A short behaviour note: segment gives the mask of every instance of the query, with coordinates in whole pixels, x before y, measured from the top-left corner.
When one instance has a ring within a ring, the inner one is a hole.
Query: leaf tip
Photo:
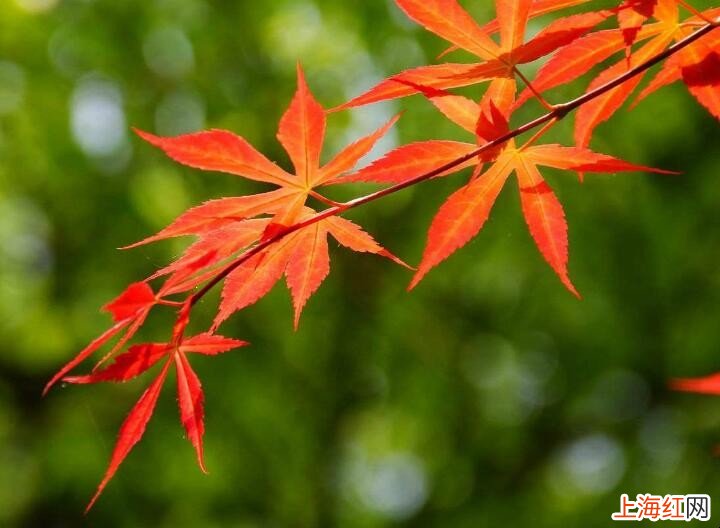
[[[155,144],[159,138],[153,134],[142,130],[136,127],[131,127],[131,130],[138,136],[142,139],[153,144]]]
[[[298,90],[308,91],[308,87],[304,71],[301,63],[299,58],[296,63],[297,86]]]
[[[99,485],[95,493],[87,505],[85,509],[83,515],[87,516],[93,507],[104,490],[109,480],[106,476]]]
[[[56,379],[52,378],[51,380],[47,382],[42,391],[41,396],[42,397],[44,398],[48,393],[52,387],[56,383]]]
[[[570,279],[566,272],[562,274],[559,274],[563,284],[569,292],[579,300],[582,300],[582,297]]]
[[[339,112],[347,109],[348,107],[347,103],[344,103],[331,108],[329,108],[325,110],[326,114],[331,114]]]
[[[385,249],[379,252],[379,255],[384,257],[407,269],[412,271],[416,271],[416,268],[406,263],[401,259],[389,251]]]
[[[406,289],[409,292],[413,291],[424,277],[426,273],[425,271],[421,269],[416,272]]]
[[[197,453],[198,464],[199,468],[204,475],[209,475],[209,472],[205,464],[204,457],[202,449],[202,446],[198,446]]]

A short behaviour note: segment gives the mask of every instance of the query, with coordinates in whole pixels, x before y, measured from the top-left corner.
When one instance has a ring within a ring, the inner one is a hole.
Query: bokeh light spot
[[[25,87],[25,75],[23,70],[16,64],[8,61],[0,61],[0,114],[8,114],[18,109],[23,102]]]
[[[149,33],[143,44],[143,52],[146,63],[153,72],[160,76],[170,78],[181,78],[191,73],[194,67],[194,53],[192,44],[185,33],[179,28],[167,26],[154,29]]]
[[[91,157],[105,157],[121,152],[127,141],[127,129],[122,94],[117,84],[111,81],[94,77],[89,77],[80,81],[76,87],[72,97],[71,108],[71,128],[75,140],[85,154]]]

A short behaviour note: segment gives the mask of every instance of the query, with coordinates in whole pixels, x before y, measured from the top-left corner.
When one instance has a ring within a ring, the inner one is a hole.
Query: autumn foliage
[[[401,71],[336,108],[326,109],[313,95],[298,65],[297,90],[279,124],[277,138],[292,162],[293,172],[285,171],[240,136],[225,130],[212,130],[176,137],[161,137],[138,130],[137,135],[180,164],[203,170],[223,172],[269,185],[267,192],[212,200],[186,211],[166,228],[128,248],[176,237],[192,236],[195,240],[178,259],[128,288],[104,307],[114,323],[49,380],[45,392],[59,381],[76,384],[128,381],[157,366],[159,370],[124,421],[108,469],[87,509],[91,507],[134,445],[141,439],[171,368],[175,370],[180,419],[203,472],[203,388],[190,363],[197,358],[225,353],[248,344],[216,333],[221,325],[235,313],[261,300],[283,276],[291,293],[296,329],[303,309],[330,272],[329,237],[352,251],[379,255],[413,271],[408,288],[413,289],[432,270],[477,235],[489,217],[499,193],[511,178],[517,183],[525,222],[536,248],[567,290],[579,297],[568,270],[568,226],[563,207],[541,171],[547,166],[578,176],[629,171],[667,173],[589,149],[596,126],[611,118],[636,91],[650,67],[660,63],[659,70],[635,97],[633,104],[668,84],[679,80],[712,115],[720,119],[720,8],[700,13],[681,0],[627,0],[614,9],[596,11],[587,0],[495,0],[497,18],[482,25],[473,19],[457,0],[394,0],[409,18],[451,44],[436,64]],[[323,166],[320,162],[329,114],[350,108],[408,96],[422,97],[467,134],[467,142],[436,139],[403,145],[360,169],[355,168],[400,117],[345,147]],[[431,178],[449,176],[469,167],[472,173],[446,200],[430,223],[425,250],[416,270],[395,256],[360,226],[340,216],[347,211]],[[130,344],[153,309],[163,307],[177,310],[177,319],[166,343]],[[222,298],[209,331],[190,337],[185,335],[195,304],[217,285],[222,285]],[[380,191],[339,204],[322,194],[327,186],[365,181],[385,185]],[[541,138],[552,126],[576,109],[574,145],[544,144]],[[584,96],[564,104],[551,103],[552,90],[594,71]],[[510,128],[514,112],[534,98],[548,113],[521,127]],[[720,381],[715,377],[675,382],[678,389],[720,394]],[[574,7],[575,13],[556,18],[529,40],[526,36],[529,19]],[[102,349],[107,349],[90,373],[78,375],[71,371]],[[450,90],[473,85],[483,85],[482,95],[476,101]],[[539,59],[545,60],[534,80],[524,77],[521,66]],[[471,63],[444,62],[455,50],[465,50],[477,58]],[[535,135],[521,140],[520,135],[532,131]]]

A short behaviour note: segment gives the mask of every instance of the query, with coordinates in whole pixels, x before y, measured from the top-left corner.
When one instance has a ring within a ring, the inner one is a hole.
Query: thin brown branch
[[[447,171],[459,166],[489,150],[502,145],[508,141],[548,123],[560,120],[583,105],[622,85],[629,80],[642,73],[688,46],[720,26],[720,19],[706,24],[696,31],[655,56],[629,70],[612,80],[568,102],[552,106],[553,110],[483,145],[466,155],[433,170],[406,181],[344,203],[335,205],[299,223],[285,228],[275,233],[269,238],[262,241],[241,255],[221,271],[201,289],[190,297],[188,301],[190,306],[194,306],[209,292],[246,261],[290,234],[328,218],[377,200],[433,178]]]

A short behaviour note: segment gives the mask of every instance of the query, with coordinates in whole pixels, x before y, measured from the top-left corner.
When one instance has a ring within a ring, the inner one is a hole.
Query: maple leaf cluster
[[[472,63],[442,63],[410,69],[392,76],[339,107],[327,110],[314,98],[298,65],[297,92],[279,123],[277,138],[292,162],[293,173],[278,166],[238,135],[218,129],[175,137],[161,137],[137,130],[138,135],[179,163],[202,170],[217,171],[253,180],[274,187],[258,194],[212,200],[186,211],[162,231],[129,247],[187,235],[196,239],[178,259],[127,289],[105,307],[115,323],[59,371],[46,386],[46,391],[60,380],[76,384],[128,381],[159,364],[161,369],[124,421],[105,476],[90,504],[90,508],[146,428],[170,369],[174,364],[181,421],[203,471],[203,389],[189,358],[219,354],[247,345],[244,341],[223,337],[215,332],[230,316],[262,299],[284,275],[291,294],[296,328],[308,300],[330,272],[329,237],[353,251],[377,254],[410,269],[358,225],[340,216],[345,211],[431,177],[444,177],[470,167],[471,178],[450,195],[431,221],[424,253],[409,286],[414,289],[427,273],[476,236],[487,221],[497,197],[513,175],[518,186],[523,216],[538,251],[570,293],[580,297],[568,271],[568,227],[563,207],[540,170],[546,167],[583,174],[628,171],[667,172],[634,164],[588,149],[594,130],[622,106],[642,80],[644,70],[634,70],[705,25],[715,27],[719,9],[699,13],[694,10],[682,21],[677,0],[628,0],[614,9],[589,11],[556,19],[528,41],[527,24],[535,17],[587,3],[587,0],[495,0],[497,18],[481,27],[456,0],[394,0],[408,17],[451,44],[446,54],[462,49],[478,58]],[[320,162],[328,113],[413,94],[422,96],[442,114],[469,134],[468,142],[435,139],[402,145],[358,171],[354,168],[399,119],[395,117],[379,129],[344,148],[323,166]],[[655,77],[636,98],[636,102],[672,81],[682,80],[694,97],[715,116],[720,118],[720,30],[715,29],[668,57]],[[619,57],[591,81],[587,92],[594,95],[578,106],[573,145],[542,144],[539,139],[567,112],[545,100],[544,92],[576,79],[615,56]],[[132,345],[123,351],[145,322],[151,310],[161,305],[179,310],[169,342]],[[193,306],[208,290],[222,282],[221,302],[210,330],[191,337],[185,336]],[[534,98],[551,112],[538,133],[521,143],[509,126],[515,111]],[[338,204],[322,194],[324,186],[368,181],[391,186],[370,196]],[[73,370],[115,338],[116,342],[88,375],[70,375]],[[490,83],[477,100],[448,91],[482,83]],[[541,58],[547,59],[531,82],[518,67]],[[632,72],[618,86],[606,89],[606,83]],[[617,28],[597,29],[612,19],[617,19]],[[319,211],[311,206],[317,202],[327,207]],[[163,281],[155,290],[150,284]]]

